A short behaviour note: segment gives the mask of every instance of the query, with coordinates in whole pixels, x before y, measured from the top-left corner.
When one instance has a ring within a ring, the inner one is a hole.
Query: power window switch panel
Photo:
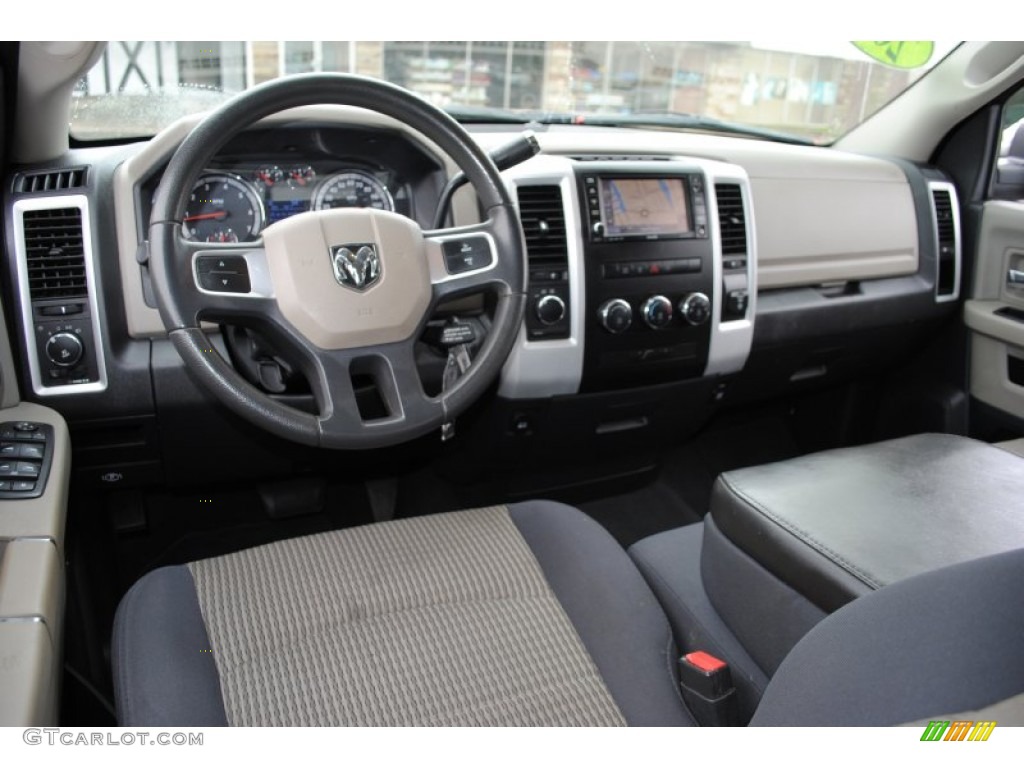
[[[41,461],[44,457],[44,446],[39,444],[24,443],[20,445],[18,453],[19,458],[37,460]],[[0,458],[4,455],[1,448],[0,450]]]

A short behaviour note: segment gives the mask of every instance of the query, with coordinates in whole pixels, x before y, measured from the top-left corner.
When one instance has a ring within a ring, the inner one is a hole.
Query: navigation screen
[[[602,220],[606,237],[677,235],[691,232],[683,178],[601,178],[600,183],[600,199]]]

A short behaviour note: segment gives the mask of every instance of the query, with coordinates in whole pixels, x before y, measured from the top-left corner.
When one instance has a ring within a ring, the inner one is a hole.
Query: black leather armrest
[[[831,611],[861,595],[902,579],[949,565],[1024,547],[1024,459],[983,443],[953,435],[924,434],[866,446],[822,452],[782,462],[723,473],[712,490],[711,513],[721,532],[760,564],[826,611]]]

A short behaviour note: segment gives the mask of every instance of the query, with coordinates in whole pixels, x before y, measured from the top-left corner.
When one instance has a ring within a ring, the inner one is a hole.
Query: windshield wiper
[[[664,128],[690,130],[697,130],[770,140],[785,143],[801,145],[814,145],[813,141],[801,136],[699,115],[666,111],[662,112],[647,111],[620,115],[602,114],[581,114],[577,115],[557,113],[534,117],[538,122],[547,123],[590,125],[610,127]]]

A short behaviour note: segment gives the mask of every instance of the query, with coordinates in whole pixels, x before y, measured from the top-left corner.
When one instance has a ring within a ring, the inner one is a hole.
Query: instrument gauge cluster
[[[307,212],[352,207],[394,211],[412,218],[411,202],[407,186],[400,182],[396,173],[385,169],[340,166],[336,163],[318,163],[262,161],[209,169],[200,175],[193,186],[183,221],[184,234],[188,239],[199,242],[222,243],[252,242],[258,239],[265,228],[278,221]]]

